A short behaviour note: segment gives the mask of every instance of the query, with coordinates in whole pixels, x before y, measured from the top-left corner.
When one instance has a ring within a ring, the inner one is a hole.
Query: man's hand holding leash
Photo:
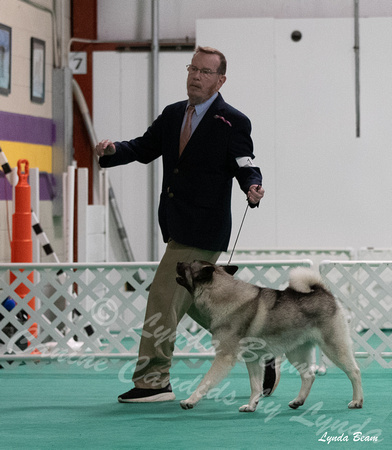
[[[247,199],[250,203],[255,205],[259,203],[259,202],[264,196],[265,191],[261,185],[251,185],[247,194]]]

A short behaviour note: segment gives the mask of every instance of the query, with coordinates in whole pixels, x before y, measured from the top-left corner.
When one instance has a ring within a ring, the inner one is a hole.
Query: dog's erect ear
[[[195,278],[195,280],[202,282],[206,282],[211,280],[213,272],[215,271],[215,267],[213,265],[210,265],[202,267]]]
[[[233,276],[238,270],[238,266],[226,265],[228,266],[220,266],[222,267],[224,271]]]

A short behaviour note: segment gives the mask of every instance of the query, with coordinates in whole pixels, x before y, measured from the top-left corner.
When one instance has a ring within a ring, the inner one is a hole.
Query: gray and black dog
[[[239,407],[241,412],[255,412],[263,390],[264,361],[273,357],[278,358],[285,354],[290,363],[299,370],[302,384],[298,396],[288,404],[291,408],[295,409],[304,404],[315,378],[311,365],[312,348],[317,344],[330,360],[346,373],[352,384],[353,390],[353,398],[348,407],[352,409],[363,407],[363,395],[360,371],[354,358],[346,319],[342,308],[323,283],[320,276],[311,269],[297,267],[290,272],[289,287],[282,291],[261,287],[233,278],[234,274],[238,268],[234,266],[220,266],[202,261],[195,261],[191,264],[178,262],[177,267],[177,282],[188,290],[193,297],[196,306],[210,318],[212,339],[216,344],[216,355],[211,367],[196,389],[189,398],[180,402],[182,409],[192,409],[210,390],[217,385],[228,375],[238,358],[246,362],[251,384],[251,393],[248,404]]]

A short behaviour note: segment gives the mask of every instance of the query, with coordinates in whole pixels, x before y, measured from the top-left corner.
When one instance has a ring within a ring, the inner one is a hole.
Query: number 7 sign
[[[73,74],[86,74],[87,72],[87,52],[70,52],[69,55],[69,66],[72,71]]]

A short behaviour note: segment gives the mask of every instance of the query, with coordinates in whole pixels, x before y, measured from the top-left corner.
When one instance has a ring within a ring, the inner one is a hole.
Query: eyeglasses
[[[198,72],[199,71],[201,76],[208,77],[214,74],[218,74],[219,73],[218,71],[214,72],[209,69],[200,69],[197,67],[193,65],[190,64],[186,66],[186,67],[189,74],[194,74]]]

